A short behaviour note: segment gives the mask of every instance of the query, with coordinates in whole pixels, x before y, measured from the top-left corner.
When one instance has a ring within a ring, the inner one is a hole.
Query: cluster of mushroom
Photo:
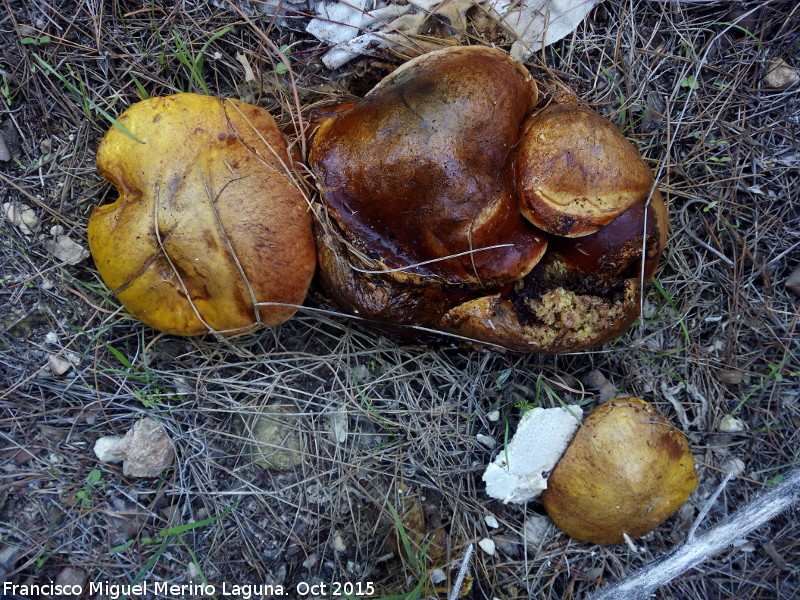
[[[98,170],[121,191],[118,202],[97,208],[90,219],[89,243],[101,276],[130,312],[153,327],[175,334],[235,333],[285,320],[303,303],[317,260],[320,284],[327,295],[349,313],[390,326],[452,334],[460,338],[527,352],[570,352],[603,343],[625,331],[638,314],[640,282],[652,274],[665,244],[667,217],[650,168],[614,125],[588,108],[555,104],[537,110],[537,88],[528,71],[501,51],[484,47],[456,47],[429,53],[403,65],[379,83],[363,100],[321,123],[312,140],[308,163],[320,193],[310,201],[295,180],[285,141],[267,112],[234,100],[184,94],[137,103],[119,118],[126,131],[113,127],[98,149]]]
[[[500,51],[482,47],[462,47],[431,52],[407,63],[379,83],[360,103],[322,124],[312,140],[309,162],[328,218],[319,219],[317,241],[320,279],[327,294],[345,309],[362,317],[395,325],[419,326],[520,351],[539,352],[575,351],[600,344],[622,333],[637,316],[643,249],[645,278],[651,276],[665,244],[667,219],[662,199],[653,185],[652,171],[615,126],[595,112],[573,105],[552,105],[536,111],[537,87],[527,71]]]
[[[235,334],[284,322],[303,304],[316,268],[322,288],[343,310],[391,328],[453,336],[467,342],[541,353],[574,351],[601,344],[624,332],[638,314],[640,285],[654,273],[666,240],[668,216],[648,165],[614,125],[593,111],[573,105],[538,106],[538,88],[525,68],[497,49],[459,46],[422,55],[383,79],[365,98],[322,120],[312,138],[307,163],[319,193],[310,198],[298,180],[290,145],[266,110],[234,100],[185,93],[141,101],[124,112],[99,145],[97,170],[119,190],[119,200],[94,209],[89,221],[89,246],[102,279],[130,313],[156,329],[178,335]],[[645,404],[630,402],[614,412],[637,427],[616,424],[612,436],[602,406],[578,434],[552,474],[544,501],[557,524],[579,539],[619,541],[618,533],[590,535],[568,523],[592,514],[595,529],[643,508],[648,528],[667,517],[689,494],[696,480],[685,441]],[[609,472],[594,459],[616,458],[607,469],[653,479],[656,499],[627,494],[637,505],[623,507],[615,495],[588,485],[589,476]],[[630,431],[655,423],[642,438],[650,452],[634,465]],[[637,536],[645,529],[626,520],[626,532]],[[667,498],[664,486],[680,492]]]

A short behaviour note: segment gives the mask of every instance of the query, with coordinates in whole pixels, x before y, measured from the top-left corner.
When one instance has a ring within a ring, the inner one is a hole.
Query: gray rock
[[[85,584],[87,579],[87,573],[82,569],[76,567],[68,566],[60,570],[56,577],[55,584],[65,588],[68,586],[72,589],[82,588]],[[65,594],[62,598],[78,598],[80,595]]]
[[[123,472],[124,476],[149,478],[156,477],[165,469],[173,465],[175,457],[175,450],[167,432],[157,421],[148,416],[135,423],[133,427],[124,437],[116,436],[106,436],[97,440],[93,449],[99,460],[106,462],[116,462],[123,461]]]
[[[136,423],[126,435],[122,442],[126,444],[123,465],[123,474],[132,477],[156,477],[165,469],[173,465],[175,457],[175,450],[167,432],[161,424],[148,416]]]

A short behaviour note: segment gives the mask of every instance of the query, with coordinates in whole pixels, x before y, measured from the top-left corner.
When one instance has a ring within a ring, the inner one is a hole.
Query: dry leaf
[[[83,246],[74,241],[63,233],[63,228],[60,226],[54,226],[51,230],[52,239],[43,240],[43,245],[46,251],[53,255],[59,260],[67,264],[75,265],[86,259],[89,255],[89,251]]]
[[[476,6],[480,6],[484,14],[488,14],[517,39],[511,50],[512,57],[523,62],[541,48],[560,40],[573,32],[599,0],[501,0],[488,2],[484,0],[411,0],[408,6],[400,7],[394,5],[381,7],[374,11],[365,12],[365,0],[357,0],[353,2],[317,2],[312,10],[318,17],[311,20],[306,31],[321,41],[336,45],[322,59],[328,68],[335,69],[361,54],[369,54],[379,48],[409,46],[409,38],[420,35],[432,16],[437,16],[440,22],[447,23],[454,36],[466,31],[466,13]]]

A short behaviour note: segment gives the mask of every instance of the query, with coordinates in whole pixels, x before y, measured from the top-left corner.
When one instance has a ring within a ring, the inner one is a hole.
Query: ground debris
[[[54,583],[63,587],[61,588],[73,589],[82,588],[87,581],[88,575],[85,570],[77,567],[67,566],[60,570]],[[62,598],[76,598],[80,596],[80,594],[75,595],[71,594],[65,594]]]
[[[70,237],[64,234],[64,227],[57,225],[51,228],[50,233],[52,237],[43,241],[43,245],[45,249],[59,260],[67,264],[76,265],[89,257],[89,252],[87,248],[71,239]]]
[[[353,2],[327,2],[315,2],[312,10],[317,16],[310,21],[305,31],[320,40],[335,45],[322,59],[328,68],[337,69],[359,55],[372,53],[378,48],[406,49],[409,38],[429,50],[438,45],[429,38],[426,44],[421,39],[432,23],[443,23],[450,37],[457,39],[465,35],[467,28],[466,14],[471,11],[490,17],[516,38],[511,50],[511,56],[520,61],[528,60],[534,52],[563,38],[573,31],[600,0],[534,0],[489,2],[485,0],[414,0],[404,5],[379,3],[374,10],[367,11],[365,0]]]
[[[72,363],[65,359],[55,355],[52,355],[48,361],[48,365],[50,369],[55,376],[61,376],[67,373],[72,367]]]
[[[5,202],[2,206],[3,216],[25,236],[30,238],[41,229],[36,211],[29,206],[20,202]]]
[[[783,59],[774,59],[767,62],[763,78],[763,82],[768,88],[784,89],[794,85],[800,82],[800,71],[790,65]]]
[[[6,143],[4,134],[0,129],[0,161],[7,162],[11,160],[11,153],[9,148]]]
[[[240,426],[243,439],[251,454],[253,462],[264,469],[288,470],[303,464],[303,442],[299,430],[301,420],[297,410],[290,406],[274,405],[255,408],[255,413],[240,417]]]
[[[794,269],[785,282],[786,287],[796,294],[796,295],[800,296],[800,265]]]
[[[95,454],[102,462],[123,462],[123,472],[124,476],[150,478],[157,477],[167,468],[173,465],[175,457],[175,450],[169,435],[162,425],[150,417],[145,417],[135,423],[132,429],[124,436],[107,436],[98,439],[94,447]]]

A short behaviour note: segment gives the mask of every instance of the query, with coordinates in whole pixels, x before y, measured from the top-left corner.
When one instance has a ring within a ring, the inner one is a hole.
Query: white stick
[[[474,549],[472,544],[469,544],[462,559],[462,562],[448,600],[454,600],[459,597],[462,584],[467,573],[468,572],[469,562]]]
[[[688,538],[683,544],[664,555],[640,571],[623,580],[604,589],[587,600],[641,600],[682,573],[699,564],[795,504],[800,494],[800,468],[790,472],[783,482],[734,513],[715,526],[695,537]]]

